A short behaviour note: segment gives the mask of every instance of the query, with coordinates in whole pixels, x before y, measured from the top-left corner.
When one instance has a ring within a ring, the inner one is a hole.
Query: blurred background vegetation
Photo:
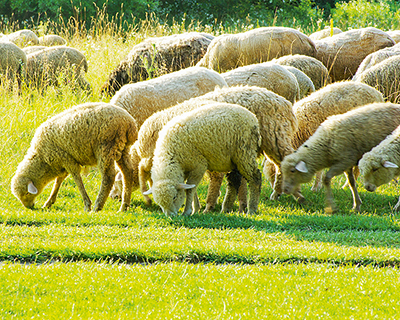
[[[0,0],[0,32],[4,33],[25,28],[35,28],[39,26],[44,26],[54,32],[66,26],[80,32],[91,29],[101,19],[118,26],[116,32],[129,32],[151,17],[161,24],[169,25],[180,24],[184,30],[191,24],[199,24],[209,30],[228,31],[240,31],[261,26],[279,26],[294,27],[306,33],[311,33],[324,28],[332,18],[335,26],[344,30],[369,26],[387,30],[400,29],[400,0],[383,0],[379,1],[357,0],[348,1],[322,0],[230,0],[134,0],[130,1],[116,0]]]

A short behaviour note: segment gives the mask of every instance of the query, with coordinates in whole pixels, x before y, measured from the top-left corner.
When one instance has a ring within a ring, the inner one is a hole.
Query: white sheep
[[[394,45],[394,46],[381,49],[370,54],[366,57],[365,58],[361,63],[352,79],[356,80],[360,74],[369,68],[377,64],[390,57],[400,55],[400,45]]]
[[[400,127],[398,127],[392,134],[386,137],[380,144],[376,146],[369,152],[365,153],[359,162],[359,168],[364,180],[364,186],[367,191],[373,192],[380,186],[388,183],[396,177],[400,175]],[[399,199],[393,210],[397,212],[400,208],[400,196]]]
[[[246,65],[264,62],[271,60],[278,57],[290,54],[302,54],[312,56],[316,55],[315,45],[310,38],[296,29],[281,27],[261,27],[243,33],[233,34],[224,34],[215,38],[210,44],[204,57],[199,61],[197,65],[206,67],[221,72],[225,72]]]
[[[300,89],[296,77],[282,66],[270,62],[261,63],[248,65],[220,74],[229,86],[245,85],[263,87],[276,93],[285,98],[292,103],[300,99]]]
[[[383,48],[393,46],[395,43],[391,37],[387,33],[375,28],[370,27],[366,28],[356,29],[343,32],[330,37],[315,41],[315,44],[317,52],[316,58],[324,64],[329,71],[333,82],[349,79],[355,74],[359,66],[366,56],[373,52]]]
[[[193,66],[201,59],[206,52],[207,48],[211,41],[212,36],[203,33],[191,32],[190,33],[176,34],[170,36],[149,38],[136,45],[111,73],[101,89],[101,93],[113,96],[124,84],[134,83]]]
[[[217,87],[227,86],[225,80],[215,71],[200,67],[190,67],[149,80],[137,83],[125,85],[114,95],[110,102],[127,110],[136,120],[139,128],[146,119],[154,113],[158,111],[184,101],[193,97],[199,96],[213,90]]]
[[[57,85],[60,74],[65,72],[65,75],[68,79],[76,81],[76,84],[84,90],[90,91],[91,89],[90,85],[84,77],[84,73],[88,71],[88,66],[86,58],[80,51],[74,48],[63,46],[54,46],[46,49],[37,51],[27,55],[27,81],[30,86],[44,87],[48,85]]]
[[[285,193],[290,194],[297,190],[302,183],[310,182],[315,173],[325,168],[329,168],[323,179],[323,183],[326,191],[326,212],[331,213],[337,211],[334,201],[330,184],[332,177],[345,173],[353,195],[353,210],[360,212],[361,200],[358,194],[356,183],[353,173],[353,169],[364,154],[377,145],[400,124],[400,105],[385,103],[373,103],[347,112],[343,114],[332,116],[322,123],[313,135],[293,153],[285,157],[281,164],[282,174],[282,189]]]
[[[12,83],[16,80],[18,84],[20,90],[22,82],[26,75],[26,66],[27,58],[25,54],[18,46],[11,42],[0,42],[0,72],[1,78],[0,83],[3,83],[3,79],[6,79]]]
[[[292,55],[287,55],[271,61],[275,63],[284,66],[289,66],[294,67],[305,73],[312,81],[316,91],[323,87],[331,83],[331,79],[329,75],[329,72],[322,62],[315,58],[310,56],[303,55],[297,54]]]
[[[33,208],[35,199],[49,182],[56,179],[50,196],[43,207],[48,208],[55,202],[61,184],[66,177],[71,174],[82,196],[84,203],[84,208],[87,212],[91,207],[91,201],[84,187],[80,174],[82,166],[93,166],[97,165],[102,176],[102,180],[100,190],[92,210],[97,211],[102,209],[112,187],[115,176],[115,161],[123,173],[124,186],[123,199],[120,211],[126,210],[130,203],[134,170],[128,152],[130,147],[137,138],[137,128],[135,120],[123,109],[106,103],[86,103],[67,110],[51,118],[39,126],[36,131],[30,147],[25,157],[18,167],[11,183],[12,192],[26,208]]]
[[[55,46],[66,45],[67,43],[67,41],[62,37],[58,35],[53,34],[50,34],[46,35],[39,37],[39,45],[48,46]]]
[[[23,50],[27,56],[28,55],[35,52],[43,50],[43,49],[47,49],[49,47],[45,46],[36,45],[34,46],[30,46],[22,48],[22,52]]]
[[[344,32],[339,28],[335,27],[332,28],[328,26],[328,27],[325,28],[321,30],[315,32],[309,35],[310,39],[314,41],[323,39],[329,37],[330,37],[336,34]]]
[[[298,128],[293,137],[292,143],[295,150],[298,148],[308,139],[312,136],[321,124],[330,116],[344,113],[358,107],[376,102],[384,102],[382,94],[375,89],[365,84],[352,81],[344,81],[331,84],[313,93],[307,97],[299,101],[293,105],[293,112],[298,122]],[[264,175],[268,177],[273,177],[271,183],[274,184],[275,172],[275,165],[268,161],[264,162]],[[317,191],[320,187],[321,172],[318,172],[312,190]],[[274,194],[271,199],[276,199],[280,194]],[[304,200],[297,195],[300,201]]]
[[[397,103],[400,101],[400,55],[396,55],[386,59],[379,63],[367,69],[363,72],[357,75],[354,79],[355,81],[364,83],[374,87],[378,90],[383,94],[385,100],[390,102]]]
[[[142,193],[146,190],[146,182],[150,180],[150,173],[153,162],[154,151],[160,130],[173,118],[182,114],[213,102],[222,102],[240,105],[255,114],[258,120],[262,139],[261,150],[277,167],[278,171],[274,175],[280,176],[279,164],[285,156],[293,151],[291,141],[297,128],[297,121],[293,113],[290,102],[278,95],[264,88],[243,86],[218,89],[196,98],[191,99],[175,106],[161,111],[154,114],[145,121],[138,132],[138,138],[130,152],[133,163],[139,167],[139,180]],[[213,210],[217,201],[224,174],[210,173],[210,184],[206,202],[205,212]],[[246,196],[239,192],[239,210],[244,211],[246,204]],[[223,211],[231,211],[233,203],[224,200]],[[281,193],[280,184],[275,184],[276,193]],[[150,197],[145,196],[146,203],[151,203]],[[118,190],[114,190],[113,194],[118,195]],[[234,201],[235,197],[226,198]],[[245,191],[243,186],[240,191]]]
[[[147,194],[152,193],[154,200],[162,209],[166,215],[175,215],[183,203],[186,190],[186,201],[184,215],[190,215],[193,211],[192,205],[196,189],[207,169],[218,172],[228,172],[236,169],[249,182],[249,190],[248,213],[253,213],[257,211],[261,186],[261,176],[256,159],[258,155],[261,141],[258,121],[253,113],[238,105],[221,103],[213,103],[208,106],[204,106],[176,117],[169,122],[161,131],[156,145],[151,173],[153,184]],[[195,205],[194,211],[198,210]]]
[[[15,32],[3,36],[2,41],[6,40],[12,42],[18,46],[22,48],[31,45],[38,45],[39,43],[39,39],[36,34],[32,31],[27,29],[22,29],[24,30],[19,30]]]
[[[397,43],[399,43],[400,41],[400,30],[392,30],[390,31],[386,31],[387,35],[388,33],[390,37],[392,37],[393,40]]]
[[[309,95],[313,92],[315,92],[315,87],[312,81],[305,73],[298,69],[294,67],[290,66],[286,66],[284,65],[283,67],[294,75],[298,83],[299,87],[299,98],[301,99]]]

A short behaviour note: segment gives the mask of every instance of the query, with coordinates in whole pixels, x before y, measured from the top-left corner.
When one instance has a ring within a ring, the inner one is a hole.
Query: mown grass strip
[[[60,263],[37,265],[26,265],[7,263],[0,264],[0,317],[4,319],[37,317],[49,319],[228,319],[284,319],[397,319],[400,312],[400,299],[398,293],[400,283],[399,268],[389,268],[355,267],[349,266],[335,267],[314,264],[284,265],[227,265],[175,263],[148,265],[135,265],[80,262],[76,263]]]

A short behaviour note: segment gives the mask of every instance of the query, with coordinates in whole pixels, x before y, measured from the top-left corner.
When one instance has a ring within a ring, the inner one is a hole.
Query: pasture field
[[[156,205],[146,207],[138,190],[133,193],[131,209],[120,214],[118,200],[108,199],[104,210],[95,213],[83,211],[83,201],[72,178],[68,177],[61,188],[57,201],[51,209],[40,209],[52,189],[50,184],[37,199],[35,211],[26,209],[10,192],[10,180],[28,148],[36,128],[50,117],[74,105],[89,101],[109,100],[99,96],[100,87],[113,69],[134,45],[146,37],[193,30],[166,29],[161,25],[130,34],[127,38],[113,36],[111,32],[98,31],[83,37],[69,36],[69,45],[82,51],[88,59],[89,69],[86,77],[93,87],[93,94],[89,96],[82,92],[73,92],[70,87],[48,88],[44,93],[24,88],[21,93],[11,92],[3,84],[0,90],[0,272],[0,319],[217,319],[398,319],[400,315],[400,215],[390,210],[397,202],[400,187],[395,183],[380,187],[376,193],[366,193],[359,178],[358,185],[363,204],[361,214],[351,213],[352,199],[350,189],[341,189],[345,176],[336,177],[333,183],[334,195],[341,212],[335,215],[324,214],[324,192],[312,193],[310,183],[302,186],[307,203],[300,206],[291,196],[283,195],[279,201],[270,201],[271,187],[264,180],[258,214],[250,215],[236,213],[220,214],[222,195],[215,212],[184,217],[167,218]],[[100,186],[100,175],[93,168],[83,180],[90,197],[94,201]],[[200,202],[204,210],[208,182],[205,178],[200,187]]]

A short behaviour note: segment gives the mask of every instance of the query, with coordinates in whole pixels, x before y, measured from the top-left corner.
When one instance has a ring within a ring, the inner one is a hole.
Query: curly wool
[[[390,102],[397,103],[400,101],[400,82],[399,78],[400,72],[400,55],[397,55],[386,59],[376,65],[369,68],[363,72],[357,75],[356,81],[359,82],[364,83],[373,87],[380,91],[383,95],[385,100]]]
[[[330,27],[326,27],[325,29],[318,31],[315,32],[309,35],[310,39],[314,41],[323,39],[329,37],[331,37],[331,33],[332,31],[333,35],[338,34],[343,32],[340,28],[334,27],[331,29]]]
[[[315,87],[312,81],[305,73],[298,69],[294,67],[290,66],[283,66],[286,70],[292,73],[295,77],[299,86],[299,98],[301,99],[309,95],[313,92],[315,92]]]
[[[137,82],[148,79],[150,77],[154,78],[165,74],[187,68],[195,65],[205,54],[213,36],[204,33],[190,32],[191,33],[175,34],[170,36],[162,37],[149,38],[135,46],[111,73],[109,77],[102,87],[101,92],[109,95],[113,95],[124,85]]]
[[[137,127],[134,119],[124,109],[105,103],[98,103],[86,103],[67,110],[51,118],[39,126],[36,131],[30,147],[22,162],[20,163],[12,180],[12,192],[27,207],[32,207],[35,198],[51,180],[58,179],[63,180],[69,174],[73,175],[75,182],[81,182],[80,173],[82,166],[98,166],[103,178],[101,189],[93,210],[100,210],[103,206],[112,186],[115,174],[114,164],[115,160],[122,170],[124,177],[124,184],[126,188],[123,206],[128,206],[133,178],[131,161],[128,155],[129,148],[137,138]],[[84,199],[86,211],[90,209],[90,200],[85,191],[79,188]],[[30,181],[38,190],[37,194],[27,194],[27,189]],[[45,204],[47,208],[53,204],[57,195],[57,191]]]
[[[31,45],[38,45],[39,43],[39,39],[36,34],[32,31],[27,29],[22,29],[24,30],[19,30],[9,34],[5,35],[2,39],[2,41],[6,40],[11,42],[15,44],[19,47],[22,48]]]
[[[355,29],[340,33],[330,37],[315,41],[315,44],[317,52],[316,58],[322,62],[329,71],[333,82],[349,79],[355,74],[359,66],[366,56],[380,49],[393,46],[395,43],[391,37],[387,33],[375,28],[369,27],[367,28]]]
[[[282,66],[268,62],[262,63],[247,65],[221,74],[221,75],[229,86],[247,85],[265,88],[283,97],[292,103],[300,99],[300,89],[296,77]]]
[[[224,34],[215,38],[210,44],[204,57],[199,61],[197,65],[206,67],[222,73],[246,65],[264,62],[271,60],[278,57],[290,54],[302,54],[312,56],[316,55],[315,45],[309,37],[295,29],[282,27],[261,27],[243,33],[233,34]]]
[[[65,73],[66,76],[70,76],[84,90],[90,90],[90,84],[85,79],[83,74],[87,72],[88,68],[87,60],[83,53],[74,48],[63,46],[54,46],[46,49],[37,51],[27,55],[27,81],[29,85],[40,87],[50,85],[57,85],[57,78],[61,73]]]
[[[369,68],[378,64],[384,60],[389,58],[393,56],[397,56],[400,55],[400,45],[395,45],[392,47],[390,47],[379,50],[368,55],[362,62],[358,68],[356,73],[352,79],[356,81],[360,74]]]
[[[323,87],[331,83],[331,79],[328,70],[321,61],[313,57],[299,54],[295,54],[293,55],[287,55],[271,61],[275,63],[284,66],[289,66],[294,67],[305,73],[312,81],[316,91]]]
[[[121,88],[111,100],[110,102],[127,110],[136,120],[139,128],[147,118],[154,113],[184,101],[193,97],[199,96],[213,90],[217,87],[227,86],[225,80],[215,71],[200,67],[192,67],[161,76],[157,78],[137,83],[126,85]]]
[[[261,178],[256,159],[259,152],[261,140],[258,121],[253,113],[238,105],[221,103],[213,103],[183,114],[173,119],[160,131],[154,154],[151,176],[153,183],[152,189],[155,202],[161,206],[166,214],[176,213],[180,206],[183,192],[178,186],[185,182],[197,186],[206,171],[227,172],[236,169],[248,180],[250,188],[249,212],[255,212],[258,206],[261,183]],[[184,214],[192,214],[193,195],[196,190],[192,188],[187,191],[185,209]],[[173,200],[176,195],[178,200]]]
[[[67,41],[62,37],[58,35],[52,34],[48,34],[50,35],[45,35],[41,37],[39,37],[39,45],[46,46],[57,46],[66,45],[67,43]]]

